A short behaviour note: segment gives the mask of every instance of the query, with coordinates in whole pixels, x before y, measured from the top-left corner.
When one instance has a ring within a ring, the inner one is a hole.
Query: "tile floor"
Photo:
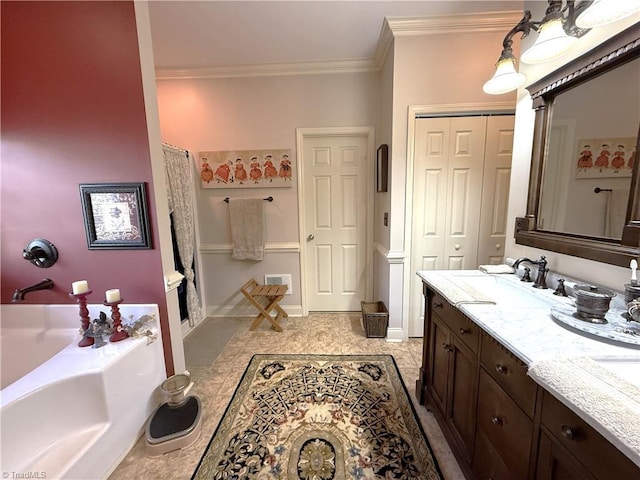
[[[243,322],[211,366],[186,366],[191,373],[194,386],[190,393],[199,397],[202,403],[203,424],[201,437],[188,448],[171,452],[157,458],[146,457],[144,438],[140,439],[112,474],[108,480],[141,479],[189,479],[196,467],[245,370],[252,355],[258,353],[358,354],[390,354],[394,357],[445,478],[449,480],[465,479],[432,414],[416,402],[414,394],[415,382],[418,377],[422,353],[422,339],[412,339],[404,343],[388,343],[383,339],[366,337],[362,328],[360,313],[340,313],[328,314],[314,313],[306,317],[284,319],[282,334],[271,330],[265,321],[256,331],[249,331],[250,319]]]

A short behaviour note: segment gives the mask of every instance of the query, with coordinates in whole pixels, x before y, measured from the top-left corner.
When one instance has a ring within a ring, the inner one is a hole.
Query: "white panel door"
[[[428,118],[415,120],[413,214],[411,258],[411,271],[445,269],[476,269],[479,263],[500,263],[503,257],[513,134],[513,116],[499,117],[477,117]],[[424,304],[421,280],[412,274],[409,307],[409,336],[423,336]]]
[[[451,117],[446,206],[444,260],[444,269],[473,269],[477,268],[478,236],[480,217],[485,147],[486,125],[486,117]]]
[[[302,181],[304,200],[305,267],[304,277],[308,311],[360,311],[360,301],[365,300],[366,284],[366,235],[367,137],[361,135],[345,136],[329,136],[305,137],[303,147],[303,177]]]
[[[481,213],[478,254],[478,264],[500,264],[504,262],[504,246],[506,238],[506,229],[513,143],[514,116],[490,116],[487,121],[487,138],[486,142],[482,194],[482,209]]]

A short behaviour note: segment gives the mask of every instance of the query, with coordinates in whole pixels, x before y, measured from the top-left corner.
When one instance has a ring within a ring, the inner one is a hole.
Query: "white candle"
[[[72,292],[75,296],[76,295],[82,294],[88,292],[89,290],[88,282],[86,280],[82,280],[80,281],[76,281],[72,283]]]
[[[106,291],[106,302],[110,303],[120,301],[121,299],[120,290],[118,289],[111,289]]]

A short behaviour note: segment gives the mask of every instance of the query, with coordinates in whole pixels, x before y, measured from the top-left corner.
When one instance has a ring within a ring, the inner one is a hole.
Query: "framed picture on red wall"
[[[119,183],[79,184],[88,248],[93,249],[151,249],[150,232],[147,204],[146,183]]]

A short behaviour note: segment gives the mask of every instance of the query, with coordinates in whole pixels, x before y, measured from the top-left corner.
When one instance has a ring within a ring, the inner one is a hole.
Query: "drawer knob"
[[[508,368],[505,365],[497,364],[495,368],[496,371],[501,374],[505,374],[508,372]]]
[[[460,335],[470,334],[471,332],[472,331],[468,328],[460,328],[459,331]]]
[[[446,350],[447,352],[451,352],[453,351],[453,347],[449,344],[447,343],[443,343],[442,345],[445,351]]]
[[[500,417],[496,416],[492,416],[491,418],[491,422],[495,425],[497,426],[501,426],[503,425],[503,421]]]
[[[434,302],[433,307],[435,309],[443,308],[443,303],[439,302]]]
[[[562,436],[569,440],[572,440],[576,438],[576,432],[575,432],[568,426],[562,426],[561,429]]]

